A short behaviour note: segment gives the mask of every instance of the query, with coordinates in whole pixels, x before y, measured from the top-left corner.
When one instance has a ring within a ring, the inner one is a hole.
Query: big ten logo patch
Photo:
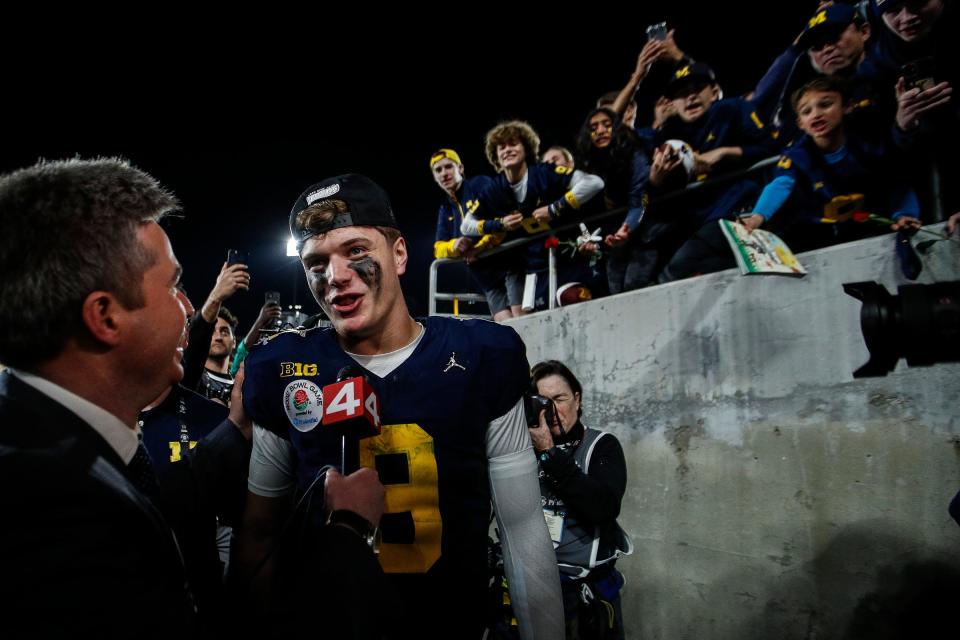
[[[318,372],[318,368],[316,364],[295,362],[282,362],[280,365],[280,377],[307,376],[315,376]]]

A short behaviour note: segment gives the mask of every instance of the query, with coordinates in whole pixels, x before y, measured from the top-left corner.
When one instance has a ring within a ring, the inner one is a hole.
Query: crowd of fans
[[[652,30],[623,89],[603,95],[585,119],[571,150],[556,145],[541,153],[539,136],[528,122],[500,122],[486,135],[485,153],[497,176],[466,176],[457,151],[442,148],[429,159],[435,179],[448,196],[439,211],[435,258],[463,258],[487,299],[492,317],[499,320],[547,307],[546,245],[539,238],[519,247],[483,255],[504,242],[546,232],[603,211],[624,211],[623,218],[606,217],[599,233],[574,231],[557,269],[559,284],[577,281],[580,299],[625,291],[733,267],[735,261],[718,220],[736,220],[751,232],[760,228],[776,233],[795,253],[897,230],[905,236],[960,209],[960,195],[950,178],[957,170],[954,150],[960,142],[958,102],[951,94],[958,81],[957,6],[950,0],[867,0],[857,3],[821,2],[796,37],[746,96],[727,97],[708,61],[694,60],[679,48],[674,30]],[[914,259],[907,243],[899,243],[901,260]],[[780,155],[776,163],[756,163]]]

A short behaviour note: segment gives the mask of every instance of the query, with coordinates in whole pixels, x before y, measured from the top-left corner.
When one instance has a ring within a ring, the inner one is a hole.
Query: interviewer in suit
[[[117,159],[41,163],[0,178],[0,360],[11,369],[0,375],[0,509],[5,523],[0,529],[0,546],[7,559],[0,577],[0,603],[6,631],[39,637],[66,635],[102,637],[192,634],[195,612],[177,543],[163,517],[135,487],[127,467],[139,447],[135,426],[139,410],[182,376],[181,346],[188,303],[177,287],[181,269],[158,219],[178,206],[176,199],[147,174]]]
[[[0,177],[0,363],[10,368],[0,374],[0,570],[0,634],[4,637],[190,638],[197,634],[197,615],[175,535],[149,495],[160,505],[202,489],[191,479],[224,465],[211,463],[164,492],[130,464],[141,458],[136,425],[138,412],[183,376],[181,361],[189,303],[178,286],[181,269],[158,220],[179,205],[152,177],[119,159],[74,160],[41,163]],[[317,564],[336,578],[349,574],[359,592],[370,591],[382,576],[371,551],[349,527],[330,525]],[[376,524],[383,511],[383,488],[374,472],[327,476],[324,501]]]

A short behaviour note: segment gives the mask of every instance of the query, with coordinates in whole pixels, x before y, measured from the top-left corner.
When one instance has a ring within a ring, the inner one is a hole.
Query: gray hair
[[[0,363],[26,370],[61,353],[68,339],[84,335],[82,304],[91,292],[101,290],[113,293],[126,309],[143,307],[142,275],[158,258],[138,242],[137,233],[143,223],[157,221],[180,206],[176,198],[149,175],[119,158],[77,159],[45,161],[0,177],[0,353]]]

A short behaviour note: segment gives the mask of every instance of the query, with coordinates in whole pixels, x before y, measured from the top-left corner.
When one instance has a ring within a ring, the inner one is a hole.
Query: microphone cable
[[[304,512],[309,512],[309,507],[312,502],[312,497],[313,491],[320,480],[324,480],[328,471],[335,468],[333,465],[325,465],[319,470],[311,483],[301,496],[294,507],[283,526],[276,540],[272,546],[257,563],[247,579],[244,591],[249,594],[253,581],[269,560],[276,552],[285,538],[289,533],[298,514],[305,502],[307,503],[307,508]]]

